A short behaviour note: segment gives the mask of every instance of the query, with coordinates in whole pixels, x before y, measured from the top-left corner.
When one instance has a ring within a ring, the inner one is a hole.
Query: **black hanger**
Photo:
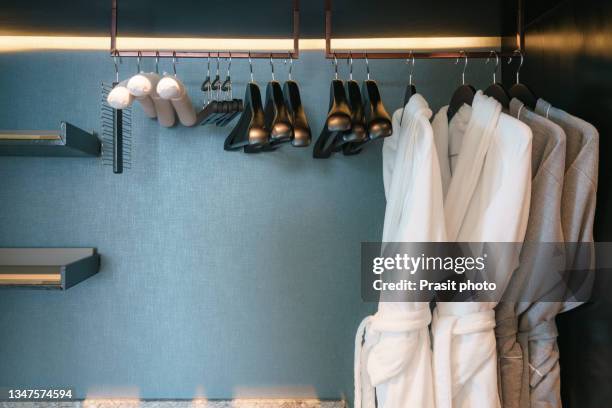
[[[207,77],[202,84],[201,89],[205,94],[205,98],[208,102],[198,114],[198,121],[201,125],[214,124],[218,126],[225,126],[238,115],[238,113],[242,112],[243,106],[242,100],[232,98],[232,85],[230,73],[231,67],[231,54],[230,54],[226,78],[222,84],[218,73],[213,82],[211,81],[209,69],[210,61],[208,64],[208,72]],[[215,99],[213,99],[212,93],[213,89],[216,93]],[[220,97],[220,93],[225,94],[222,101]]]
[[[265,124],[265,117],[262,104],[260,89],[253,79],[252,62],[249,57],[251,81],[247,84],[244,101],[244,110],[238,122],[225,140],[224,147],[225,150],[236,150],[243,147],[245,152],[252,153],[267,150],[270,140],[270,133]]]
[[[280,82],[276,81],[274,77],[274,68],[272,58],[270,58],[270,63],[272,71],[272,79],[268,84],[266,88],[266,99],[264,111],[266,126],[270,131],[270,140],[272,144],[278,144],[291,141],[293,138],[293,129]]]
[[[524,61],[524,56],[521,50],[515,50],[514,54],[520,54],[520,64],[517,70],[516,75],[516,83],[510,88],[509,92],[510,98],[516,98],[521,101],[524,105],[532,110],[534,110],[536,106],[538,98],[536,95],[527,85],[520,83],[520,71],[523,65]],[[509,65],[512,60],[511,56],[508,61]]]
[[[404,98],[404,102],[403,106],[404,108],[414,94],[415,95],[417,92],[415,85],[413,83],[413,75],[415,63],[415,59],[413,54],[411,50],[410,54],[412,58],[411,59],[411,64],[412,64],[409,76],[409,82],[406,88]],[[410,58],[407,60],[410,61]],[[403,110],[402,113],[403,115]]]
[[[293,137],[293,129],[288,110],[286,106],[281,85],[279,82],[274,80],[269,82],[266,89],[266,100],[264,109],[266,126],[270,131],[271,143],[281,143],[290,141]]]
[[[484,92],[484,94],[497,100],[503,107],[507,109],[509,108],[510,100],[511,99],[506,89],[502,84],[497,82],[496,77],[497,70],[499,63],[499,56],[494,50],[489,54],[494,54],[496,59],[495,67],[493,73],[493,82]],[[490,57],[486,61],[488,64]]]
[[[363,102],[367,127],[370,141],[390,136],[393,133],[391,119],[385,108],[376,82],[370,79],[369,61],[366,53],[365,57],[367,72],[367,80],[363,82],[362,88]]]
[[[302,103],[298,83],[292,80],[292,74],[293,60],[289,54],[290,60],[288,79],[284,84],[283,91],[286,105],[289,111],[291,122],[293,126],[294,137],[291,144],[295,147],[307,147],[311,142],[312,136],[310,127]]]
[[[471,106],[475,95],[476,91],[471,85],[465,85],[465,70],[467,66],[468,61],[467,54],[462,51],[465,57],[465,61],[464,68],[462,74],[462,83],[453,94],[450,101],[447,113],[448,119],[449,122],[464,104],[466,104]],[[458,64],[459,60],[458,58],[455,64]]]
[[[346,82],[346,89],[351,112],[351,129],[343,134],[342,138],[343,142],[362,142],[366,140],[368,136],[366,125],[364,107],[360,87],[357,81],[353,80],[353,60],[349,52],[349,62],[350,66],[349,73],[349,81]]]
[[[334,55],[335,75],[335,79],[331,80],[329,109],[325,124],[319,137],[315,143],[313,153],[313,158],[329,158],[337,146],[338,138],[341,138],[343,133],[351,129],[351,111],[344,86],[343,81],[338,79],[338,66],[336,57]]]

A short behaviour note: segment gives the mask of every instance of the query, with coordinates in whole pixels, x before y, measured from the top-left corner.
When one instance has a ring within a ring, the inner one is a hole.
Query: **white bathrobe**
[[[472,107],[464,105],[449,124],[447,118],[447,108],[442,108],[433,121],[435,141],[439,157],[445,198],[444,203],[447,237],[449,242],[523,242],[529,212],[531,179],[531,131],[525,124],[503,113],[498,102],[478,92],[475,96]],[[436,408],[494,408],[500,406],[497,378],[494,302],[456,302],[437,303],[433,318],[432,335],[434,341],[433,364]],[[500,253],[503,258],[496,263],[505,267],[496,269],[498,289],[504,288],[518,264],[518,251],[508,251],[506,245]]]
[[[381,300],[377,313],[364,319],[358,330],[355,346],[355,407],[374,408],[434,408],[434,395],[431,365],[431,351],[428,327],[431,320],[429,304],[422,302],[385,302]],[[432,113],[425,100],[418,94],[412,97],[406,106],[402,124],[400,129],[401,108],[393,116],[393,135],[385,139],[383,149],[383,178],[387,202],[383,235],[383,242],[411,242],[444,241],[445,233],[441,180],[430,120]]]

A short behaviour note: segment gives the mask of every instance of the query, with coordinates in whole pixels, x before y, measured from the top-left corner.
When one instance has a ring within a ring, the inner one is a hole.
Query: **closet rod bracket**
[[[110,52],[111,56],[124,57],[133,57],[182,58],[207,58],[211,57],[230,58],[255,59],[283,59],[289,57],[295,59],[299,59],[300,18],[300,4],[299,0],[292,0],[292,32],[293,50],[283,51],[204,51],[153,50],[125,50],[117,48],[118,22],[118,0],[111,0],[112,4],[111,12],[110,43]]]

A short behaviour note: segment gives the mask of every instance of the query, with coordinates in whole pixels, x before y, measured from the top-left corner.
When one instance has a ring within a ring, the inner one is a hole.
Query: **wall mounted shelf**
[[[61,122],[59,131],[0,131],[0,156],[33,156],[66,157],[75,157],[100,156],[101,152],[101,144],[98,138],[92,133],[87,132],[66,122]]]
[[[95,248],[0,248],[0,288],[20,288],[65,290],[96,274],[99,270],[100,257]]]

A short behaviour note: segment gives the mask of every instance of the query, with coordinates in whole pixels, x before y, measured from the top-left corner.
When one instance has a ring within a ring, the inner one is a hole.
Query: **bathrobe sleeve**
[[[593,242],[593,222],[595,207],[597,182],[598,138],[597,132],[590,124],[551,106],[543,100],[539,100],[535,110],[543,117],[547,117],[562,128],[566,136],[566,153],[564,181],[560,208],[562,233],[566,243],[565,250],[566,269],[570,271],[594,266],[593,247],[588,244]],[[580,302],[573,301],[567,292],[563,294],[570,300],[563,302],[538,302],[533,304],[520,316],[519,339],[529,346],[526,361],[528,365],[527,376],[522,380],[529,385],[531,407],[561,407],[560,389],[561,377],[557,339],[558,333],[555,318],[557,314],[578,306]],[[572,272],[564,278],[568,281],[573,279],[572,288],[580,287],[581,296],[586,296],[590,291],[591,282],[588,277],[577,272]],[[560,357],[571,359],[577,357],[568,355]],[[586,243],[577,246],[573,243]]]
[[[431,366],[431,353],[428,327],[431,319],[429,304],[422,302],[386,302],[382,299],[376,314],[365,319],[359,327],[355,344],[355,407],[380,408],[434,408],[434,396]],[[403,123],[400,128],[401,110],[393,115],[394,138],[389,140],[397,145],[387,144],[383,150],[383,168],[387,198],[383,242],[416,242],[444,240],[443,202],[438,163],[433,140],[433,134],[429,120],[431,113],[424,99],[419,95],[414,95],[405,108]]]
[[[556,288],[562,288],[562,274],[565,264],[563,248],[563,233],[561,223],[561,202],[565,164],[565,134],[559,126],[525,108],[520,101],[513,99],[510,105],[510,114],[529,126],[532,131],[532,181],[530,210],[524,245],[520,255],[520,266],[514,273],[505,294],[507,301],[499,303],[496,309],[496,332],[502,403],[503,408],[530,408],[528,342],[529,330],[518,331],[518,316],[529,306],[529,302],[551,293]],[[560,391],[558,381],[549,387],[550,401],[559,401]],[[548,304],[553,316],[559,308],[558,304]],[[556,349],[556,344],[550,344],[550,351]],[[556,271],[547,269],[551,266],[556,266]],[[556,364],[556,376],[558,380],[558,364]],[[551,244],[537,245],[538,242]],[[554,359],[554,352],[549,357]]]

